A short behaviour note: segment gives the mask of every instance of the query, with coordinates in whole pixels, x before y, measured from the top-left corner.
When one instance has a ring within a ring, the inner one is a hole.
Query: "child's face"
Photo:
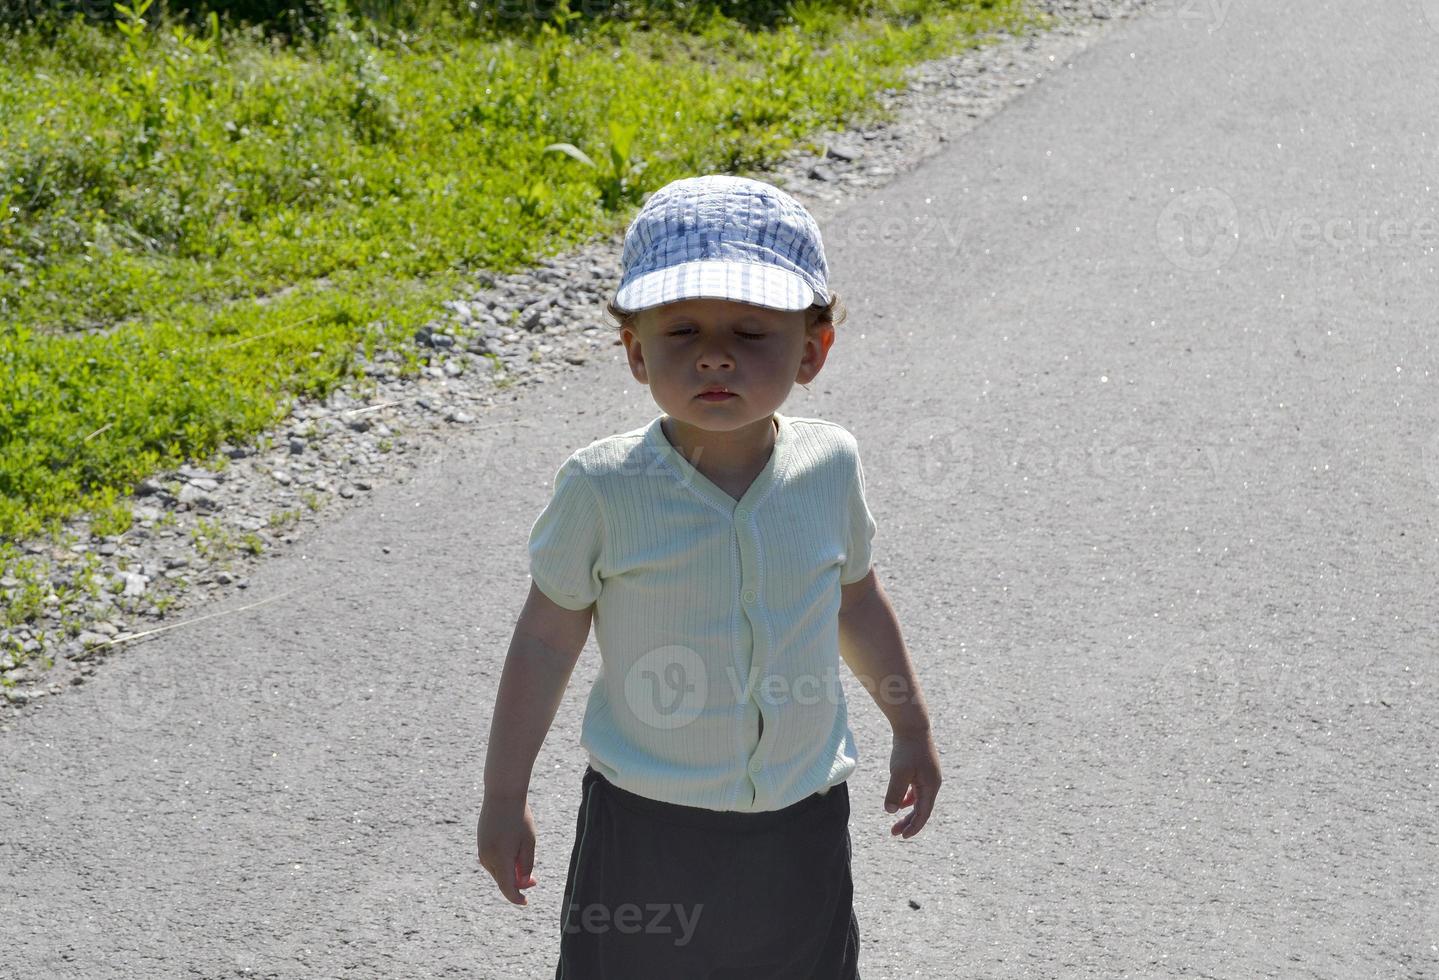
[[[671,417],[710,431],[729,431],[767,419],[782,404],[795,382],[806,383],[819,373],[835,334],[829,323],[806,330],[806,311],[781,311],[725,300],[696,298],[641,311],[621,335],[635,379],[648,385],[657,404]],[[706,387],[718,384],[732,393],[729,398],[710,400],[699,397]]]

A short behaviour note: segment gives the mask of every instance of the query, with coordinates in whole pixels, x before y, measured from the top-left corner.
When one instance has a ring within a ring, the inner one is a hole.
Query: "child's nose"
[[[701,352],[699,356],[699,367],[707,369],[712,369],[716,367],[728,367],[733,366],[733,358],[728,349],[721,344],[709,344]]]

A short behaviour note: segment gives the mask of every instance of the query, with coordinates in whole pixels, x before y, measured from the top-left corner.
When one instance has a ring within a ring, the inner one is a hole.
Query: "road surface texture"
[[[947,777],[933,819],[914,840],[891,839],[882,806],[890,741],[881,714],[851,675],[844,678],[862,761],[851,781],[855,887],[866,980],[898,978],[1439,978],[1439,716],[1436,659],[1439,451],[1435,190],[1439,190],[1439,5],[1402,0],[1357,3],[1182,2],[1120,27],[944,152],[839,214],[825,229],[834,285],[852,306],[823,374],[783,410],[838,421],[858,436],[879,531],[874,554],[928,696]],[[493,411],[500,428],[462,438],[409,483],[393,486],[254,576],[247,603],[140,645],[3,737],[1,974],[10,977],[548,978],[554,972],[562,891],[583,767],[578,725],[599,655],[590,641],[536,767],[531,796],[541,835],[529,907],[509,906],[476,861],[474,839],[493,690],[527,585],[526,536],[563,458],[592,439],[647,423],[658,410],[615,353]]]

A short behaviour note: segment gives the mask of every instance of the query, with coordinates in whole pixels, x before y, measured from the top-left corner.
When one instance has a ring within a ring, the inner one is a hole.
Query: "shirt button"
[[[747,513],[744,509],[740,509],[736,511],[736,517],[739,519],[743,519],[747,517]]]
[[[753,772],[759,772],[763,768],[763,764],[759,761],[751,761],[749,769]]]
[[[756,597],[755,591],[751,590],[747,590],[742,593],[742,600],[747,603],[751,603],[755,601]]]

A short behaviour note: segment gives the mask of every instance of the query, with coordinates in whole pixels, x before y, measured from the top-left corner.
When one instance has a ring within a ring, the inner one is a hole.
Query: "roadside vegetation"
[[[359,375],[353,352],[383,347],[410,352],[406,373],[418,370],[411,336],[478,271],[511,272],[598,235],[621,231],[643,194],[677,177],[706,171],[757,172],[818,129],[877,119],[873,93],[901,84],[905,65],[955,52],[987,33],[1031,21],[1019,0],[910,0],[780,3],[767,0],[601,4],[419,2],[357,12],[324,0],[279,23],[243,24],[137,1],[101,21],[50,13],[0,28],[0,570],[24,578],[18,539],[60,533],[65,518],[84,511],[98,534],[120,534],[131,520],[122,500],[143,477],[251,437],[282,419],[296,396],[322,397]],[[35,597],[21,587],[7,604],[3,622],[24,621]]]

